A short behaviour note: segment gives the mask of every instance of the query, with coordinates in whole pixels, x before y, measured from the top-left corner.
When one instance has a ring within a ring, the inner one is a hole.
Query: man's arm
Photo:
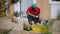
[[[28,12],[27,14],[32,16],[34,17],[36,16]]]
[[[36,9],[38,10],[38,15],[40,18],[40,10],[41,12],[40,8]]]

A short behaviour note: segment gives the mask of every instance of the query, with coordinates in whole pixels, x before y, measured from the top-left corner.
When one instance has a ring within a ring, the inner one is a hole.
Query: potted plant
[[[58,15],[57,17],[58,21],[60,19],[60,15]]]
[[[20,0],[11,0],[11,4],[14,4],[18,2]]]
[[[14,16],[17,17],[19,17],[19,14],[17,10],[15,13],[14,11]]]

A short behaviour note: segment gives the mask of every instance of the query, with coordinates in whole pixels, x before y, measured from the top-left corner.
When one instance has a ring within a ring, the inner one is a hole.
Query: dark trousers
[[[34,21],[35,25],[38,21],[39,23],[39,16],[38,18],[32,17],[34,16],[27,15],[28,21],[30,25],[31,21]]]

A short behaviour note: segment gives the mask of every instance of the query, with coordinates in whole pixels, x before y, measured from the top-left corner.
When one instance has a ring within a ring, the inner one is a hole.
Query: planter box
[[[49,30],[47,26],[45,26],[33,25],[32,28],[33,31],[36,32],[49,32]]]

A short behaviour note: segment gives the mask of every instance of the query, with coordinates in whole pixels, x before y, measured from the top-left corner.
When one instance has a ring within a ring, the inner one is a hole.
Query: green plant
[[[14,16],[19,17],[19,13],[16,11],[15,13],[14,11]]]
[[[32,26],[30,24],[29,26],[29,30],[32,30]]]
[[[52,34],[52,32],[45,32],[42,34]]]
[[[18,2],[20,0],[11,0],[11,4],[14,4]]]
[[[23,23],[23,30],[26,30],[26,25],[27,24]]]
[[[57,19],[60,20],[60,14],[58,14]]]

